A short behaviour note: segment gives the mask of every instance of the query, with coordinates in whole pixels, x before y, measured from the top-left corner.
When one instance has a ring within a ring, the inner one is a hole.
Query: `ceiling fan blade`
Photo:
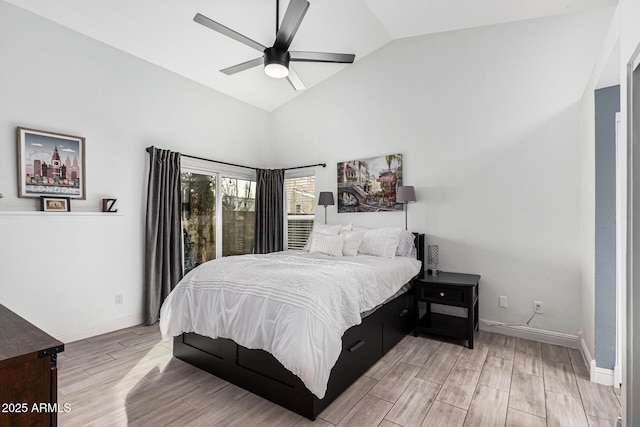
[[[287,79],[292,86],[296,91],[305,89],[305,87],[303,83],[295,71],[290,65],[289,68],[289,73],[287,77]]]
[[[276,35],[276,40],[273,47],[287,51],[306,13],[310,3],[306,0],[291,0],[279,29]]]
[[[260,57],[237,65],[220,70],[223,73],[227,75],[232,75],[239,72],[264,64],[264,58]]]
[[[290,51],[290,61],[303,62],[317,62],[340,63],[353,63],[355,58],[354,54],[331,53],[317,52],[312,52]]]
[[[257,50],[263,52],[267,47],[221,24],[199,13],[194,16],[193,20],[198,23],[204,26],[242,43]]]

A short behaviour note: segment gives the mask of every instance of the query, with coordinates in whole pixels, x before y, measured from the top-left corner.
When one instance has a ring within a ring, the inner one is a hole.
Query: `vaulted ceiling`
[[[257,51],[194,22],[194,14],[200,13],[267,46],[271,46],[275,37],[276,0],[5,0],[13,4],[121,50],[269,112],[304,92],[295,91],[285,79],[275,79],[267,77],[260,66],[230,76],[223,74],[218,70],[262,56]],[[291,50],[354,53],[357,61],[394,39],[569,13],[578,13],[594,8],[615,6],[615,0],[317,0],[309,0],[311,4],[291,46]],[[354,65],[315,63],[292,63],[308,90],[346,67]],[[280,5],[280,20],[284,14],[289,0],[281,0]]]

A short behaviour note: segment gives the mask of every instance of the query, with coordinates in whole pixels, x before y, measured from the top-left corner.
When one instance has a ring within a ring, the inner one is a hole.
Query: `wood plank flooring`
[[[572,349],[483,332],[476,333],[476,349],[470,350],[458,343],[424,336],[419,337],[407,336],[393,349],[312,422],[276,405],[172,357],[171,342],[162,342],[157,326],[138,326],[68,344],[59,357],[59,403],[69,403],[72,411],[59,414],[59,426],[264,426],[293,427],[310,426],[329,427],[336,426],[389,427],[464,426],[613,426],[620,411],[620,395],[611,388],[589,382],[586,368],[579,353]]]

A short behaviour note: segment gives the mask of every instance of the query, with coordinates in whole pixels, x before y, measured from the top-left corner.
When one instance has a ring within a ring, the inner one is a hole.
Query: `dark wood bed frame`
[[[173,353],[176,357],[312,420],[403,338],[413,329],[413,286],[409,291],[388,302],[363,319],[362,323],[347,330],[342,337],[342,351],[331,373],[324,399],[319,399],[309,391],[300,379],[281,365],[272,355],[265,351],[245,348],[228,339],[213,339],[193,333],[186,333],[174,338]],[[419,260],[424,264],[424,235],[414,233]]]

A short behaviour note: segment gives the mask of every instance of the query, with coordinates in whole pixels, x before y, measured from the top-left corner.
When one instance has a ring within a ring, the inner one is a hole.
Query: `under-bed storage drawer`
[[[380,322],[375,322],[366,322],[358,326],[348,329],[343,336],[342,341],[343,345],[340,357],[332,370],[328,385],[327,395],[326,397],[329,401],[341,394],[332,395],[332,391],[337,390],[344,390],[365,372],[382,356],[382,327]]]
[[[371,354],[372,356],[380,353],[382,344],[381,341],[380,332],[374,328],[369,328],[355,333],[350,333],[351,329],[346,332],[343,337],[343,347],[342,351],[348,358],[352,357],[359,360],[362,354]]]
[[[248,349],[241,346],[237,346],[237,365],[250,370],[257,374],[274,380],[291,387],[300,386],[302,383],[298,377],[294,376],[274,357],[269,353],[263,350],[255,349]]]
[[[223,359],[224,357],[223,348],[224,340],[220,339],[215,340],[193,333],[186,333],[182,336],[178,337],[178,339],[182,338],[183,342],[188,345],[195,348],[207,353],[218,358]]]
[[[376,322],[371,324],[363,323],[358,328],[353,327],[344,332],[342,341],[343,345],[342,352],[348,360],[352,355],[355,360],[361,360],[362,355],[370,354],[372,357],[380,355],[382,343],[381,338],[380,324]]]
[[[395,300],[389,303],[383,308],[385,311],[383,321],[383,329],[382,333],[383,345],[383,353],[385,354],[412,330],[413,326],[413,288]]]

